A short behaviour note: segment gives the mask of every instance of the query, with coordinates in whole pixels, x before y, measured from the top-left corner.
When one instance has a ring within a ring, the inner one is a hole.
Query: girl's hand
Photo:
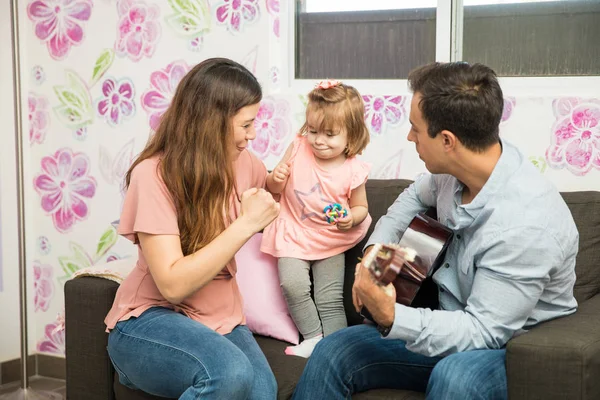
[[[350,209],[348,207],[347,211],[347,215],[345,217],[341,218],[336,221],[337,228],[342,231],[346,231],[350,229],[354,226],[354,218],[352,213]]]
[[[273,171],[273,181],[278,184],[285,183],[289,177],[291,169],[291,167],[290,162],[284,162],[286,163],[281,163],[277,165],[275,169]]]
[[[254,233],[261,231],[263,229],[276,218],[279,213],[280,205],[275,201],[270,193],[263,189],[252,188],[245,191],[241,197],[241,216],[250,226]]]

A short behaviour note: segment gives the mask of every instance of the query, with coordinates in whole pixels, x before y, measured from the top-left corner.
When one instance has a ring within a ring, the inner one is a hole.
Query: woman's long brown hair
[[[189,71],[180,82],[170,105],[162,117],[158,129],[127,172],[125,184],[129,185],[133,169],[142,161],[155,156],[160,156],[159,171],[176,207],[181,244],[184,255],[188,255],[205,246],[225,229],[225,218],[229,218],[229,212],[234,185],[233,161],[230,155],[234,143],[231,119],[243,107],[259,103],[262,97],[261,87],[254,76],[243,66],[231,60],[213,57],[202,62]]]

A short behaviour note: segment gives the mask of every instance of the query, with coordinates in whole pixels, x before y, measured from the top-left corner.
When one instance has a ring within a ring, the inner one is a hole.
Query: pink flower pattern
[[[38,252],[42,255],[47,255],[50,253],[51,249],[51,244],[49,240],[46,236],[39,236],[37,239]]]
[[[102,91],[103,97],[97,101],[97,110],[99,115],[103,116],[107,123],[113,127],[118,125],[123,121],[132,117],[135,111],[135,105],[133,100],[134,94],[134,86],[130,79],[126,78],[118,81],[112,78],[107,78],[102,85]]]
[[[365,119],[373,135],[380,135],[386,132],[387,127],[400,126],[406,118],[405,102],[407,98],[400,96],[375,96],[367,95],[362,97],[365,103]]]
[[[265,97],[262,101],[257,115],[254,124],[257,134],[256,138],[251,142],[249,146],[258,157],[264,159],[271,154],[280,156],[287,143],[287,139],[291,132],[290,113],[290,107],[287,101],[280,99],[275,99],[272,97]]]
[[[236,34],[242,31],[245,24],[251,24],[258,20],[259,16],[259,11],[258,0],[220,0],[216,6],[216,17],[219,24],[226,25],[228,30],[232,33]]]
[[[164,69],[152,73],[150,77],[151,88],[142,94],[141,101],[142,108],[149,114],[149,125],[154,131],[158,128],[160,121],[162,115],[168,107],[171,101],[178,84],[183,77],[190,69],[185,61],[179,60],[170,64]]]
[[[84,33],[83,29],[84,23],[90,19],[92,7],[92,0],[37,0],[30,3],[27,8],[27,13],[29,18],[34,24],[35,35],[41,40],[46,43],[50,56],[57,60],[63,60],[68,54],[72,45],[80,45],[84,38]]]
[[[159,6],[155,4],[148,5],[144,0],[119,0],[117,3],[118,15],[118,25],[117,38],[114,46],[116,54],[122,57],[127,57],[136,62],[141,60],[143,56],[152,57],[161,35],[161,27],[159,22],[160,12]]]
[[[600,170],[600,99],[564,98],[553,100],[553,109],[556,120],[552,128],[551,144],[546,151],[546,157],[549,166],[559,169],[566,167],[573,175],[582,176],[588,173],[593,167]]]
[[[87,218],[89,211],[87,203],[95,194],[97,184],[95,179],[89,176],[89,160],[87,156],[81,153],[73,153],[71,149],[61,148],[53,155],[42,158],[41,162],[42,172],[34,178],[34,188],[41,197],[41,207],[47,213],[52,215],[54,226],[61,233],[69,232],[76,222]]]
[[[44,142],[47,130],[50,122],[50,118],[47,99],[43,96],[39,96],[34,93],[30,92],[28,98],[28,105],[29,113],[28,117],[29,121],[29,138],[30,144],[38,143],[40,144]]]
[[[272,29],[274,35],[279,38],[280,36],[280,21],[279,17],[280,7],[280,0],[266,0],[266,5],[267,11],[273,20],[273,24]]]
[[[110,253],[106,258],[105,262],[107,263],[118,260],[122,259],[122,257],[114,253]]]
[[[65,355],[65,333],[64,329],[56,329],[60,327],[60,320],[46,325],[44,331],[44,337],[38,341],[37,345],[37,349],[39,352],[59,354],[60,355]]]
[[[274,66],[270,68],[269,72],[270,80],[272,84],[277,85],[279,84],[279,68],[276,66]]]
[[[36,65],[32,68],[31,73],[31,77],[34,83],[39,86],[40,85],[44,82],[46,77],[44,69],[40,66]]]
[[[503,123],[507,121],[511,116],[514,109],[516,105],[516,99],[513,97],[507,97],[505,98],[504,99],[504,104],[503,111],[501,119],[501,123]]]
[[[53,275],[53,267],[50,265],[43,265],[38,261],[34,261],[33,265],[34,287],[34,311],[47,311],[54,292]]]

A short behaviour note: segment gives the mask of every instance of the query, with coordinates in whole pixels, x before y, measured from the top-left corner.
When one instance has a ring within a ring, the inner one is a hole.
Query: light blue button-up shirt
[[[528,159],[512,145],[502,140],[503,152],[487,182],[471,203],[461,205],[463,184],[451,175],[424,175],[402,193],[379,221],[365,247],[378,243],[398,243],[401,236],[415,215],[431,206],[436,207],[439,221],[456,232],[454,238],[447,251],[444,265],[432,276],[439,288],[440,310],[418,309],[396,304],[394,324],[387,338],[406,340],[408,350],[429,356],[445,355],[473,349],[501,349],[513,336],[540,322],[573,313],[578,308],[573,292],[579,235],[569,210],[556,188],[544,179]]]

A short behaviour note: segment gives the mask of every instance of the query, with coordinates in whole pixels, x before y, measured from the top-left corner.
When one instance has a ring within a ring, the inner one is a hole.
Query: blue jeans
[[[507,399],[507,385],[505,363],[505,350],[479,350],[456,353],[446,357],[429,357],[417,354],[407,350],[403,341],[382,339],[379,333],[373,325],[357,325],[336,332],[320,341],[309,359],[293,396],[293,400],[312,399],[350,399],[352,394],[378,388],[401,389],[422,392],[426,392],[427,399],[437,399],[502,400]]]
[[[143,313],[139,317],[119,322],[109,335],[108,352],[123,385],[158,396],[188,400],[201,398],[246,399],[277,399],[277,386],[274,376],[264,355],[249,330],[246,326],[237,326],[230,334],[222,335],[200,323],[167,308],[153,307]]]

